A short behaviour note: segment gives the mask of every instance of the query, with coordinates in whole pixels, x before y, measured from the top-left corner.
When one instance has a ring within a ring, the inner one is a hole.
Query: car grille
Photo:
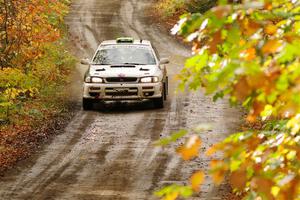
[[[137,82],[137,78],[135,77],[108,77],[110,78],[106,78],[106,82],[108,83],[112,83],[127,82]]]

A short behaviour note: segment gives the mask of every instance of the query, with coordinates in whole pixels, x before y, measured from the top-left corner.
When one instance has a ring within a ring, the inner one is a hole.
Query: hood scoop
[[[135,66],[133,65],[112,65],[111,68],[135,68]]]
[[[144,68],[140,68],[140,71],[150,71],[150,69]]]
[[[99,72],[102,71],[106,71],[105,68],[100,68],[102,69],[96,69],[95,71]]]

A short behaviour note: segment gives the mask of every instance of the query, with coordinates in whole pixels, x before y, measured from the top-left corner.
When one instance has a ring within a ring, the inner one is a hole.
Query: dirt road
[[[150,103],[116,104],[108,105],[107,111],[96,110],[89,112],[79,111],[63,133],[55,138],[31,158],[21,163],[0,179],[0,199],[87,199],[115,200],[122,199],[135,200],[156,199],[152,194],[154,190],[171,183],[184,184],[192,171],[201,168],[207,168],[209,160],[203,156],[192,163],[184,163],[174,152],[174,147],[163,149],[152,147],[152,142],[173,132],[180,129],[193,127],[202,122],[210,122],[214,127],[212,131],[204,132],[201,136],[204,142],[203,151],[210,145],[222,139],[236,127],[239,119],[239,113],[235,110],[228,108],[226,102],[211,103],[210,99],[200,93],[175,95],[171,92],[166,108],[159,110],[153,110]],[[184,62],[185,57],[189,55],[189,50],[179,44],[153,23],[145,15],[147,6],[152,2],[148,0],[74,0],[67,20],[73,40],[73,45],[77,52],[78,57],[90,57],[96,48],[100,41],[121,36],[128,36],[151,40],[161,53],[163,57],[167,56],[172,60],[168,70],[171,77],[179,71]],[[194,199],[223,199],[222,195],[226,193],[225,187],[215,188],[208,180],[201,194],[195,196]],[[80,94],[81,90],[80,84],[81,80],[76,80],[73,92]],[[176,84],[173,78],[170,78],[171,91],[175,90]],[[79,66],[79,70],[82,75],[86,68]]]

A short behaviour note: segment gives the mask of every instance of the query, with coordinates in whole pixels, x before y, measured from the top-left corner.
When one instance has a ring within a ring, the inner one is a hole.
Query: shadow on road
[[[97,111],[103,113],[123,113],[136,112],[141,111],[141,112],[149,110],[157,111],[158,110],[165,110],[163,109],[159,109],[155,108],[152,102],[153,101],[145,100],[143,101],[128,101],[130,102],[123,101],[111,102],[99,103],[95,103],[94,106],[94,111]],[[166,107],[168,103],[166,101],[165,105]]]

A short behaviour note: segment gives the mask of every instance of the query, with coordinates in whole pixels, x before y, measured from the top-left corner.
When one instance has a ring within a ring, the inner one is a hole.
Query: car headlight
[[[89,76],[85,78],[85,82],[88,83],[103,83],[104,82],[103,78],[97,77],[91,77]]]
[[[144,77],[140,79],[140,82],[143,83],[155,83],[159,81],[159,78],[157,77]]]

